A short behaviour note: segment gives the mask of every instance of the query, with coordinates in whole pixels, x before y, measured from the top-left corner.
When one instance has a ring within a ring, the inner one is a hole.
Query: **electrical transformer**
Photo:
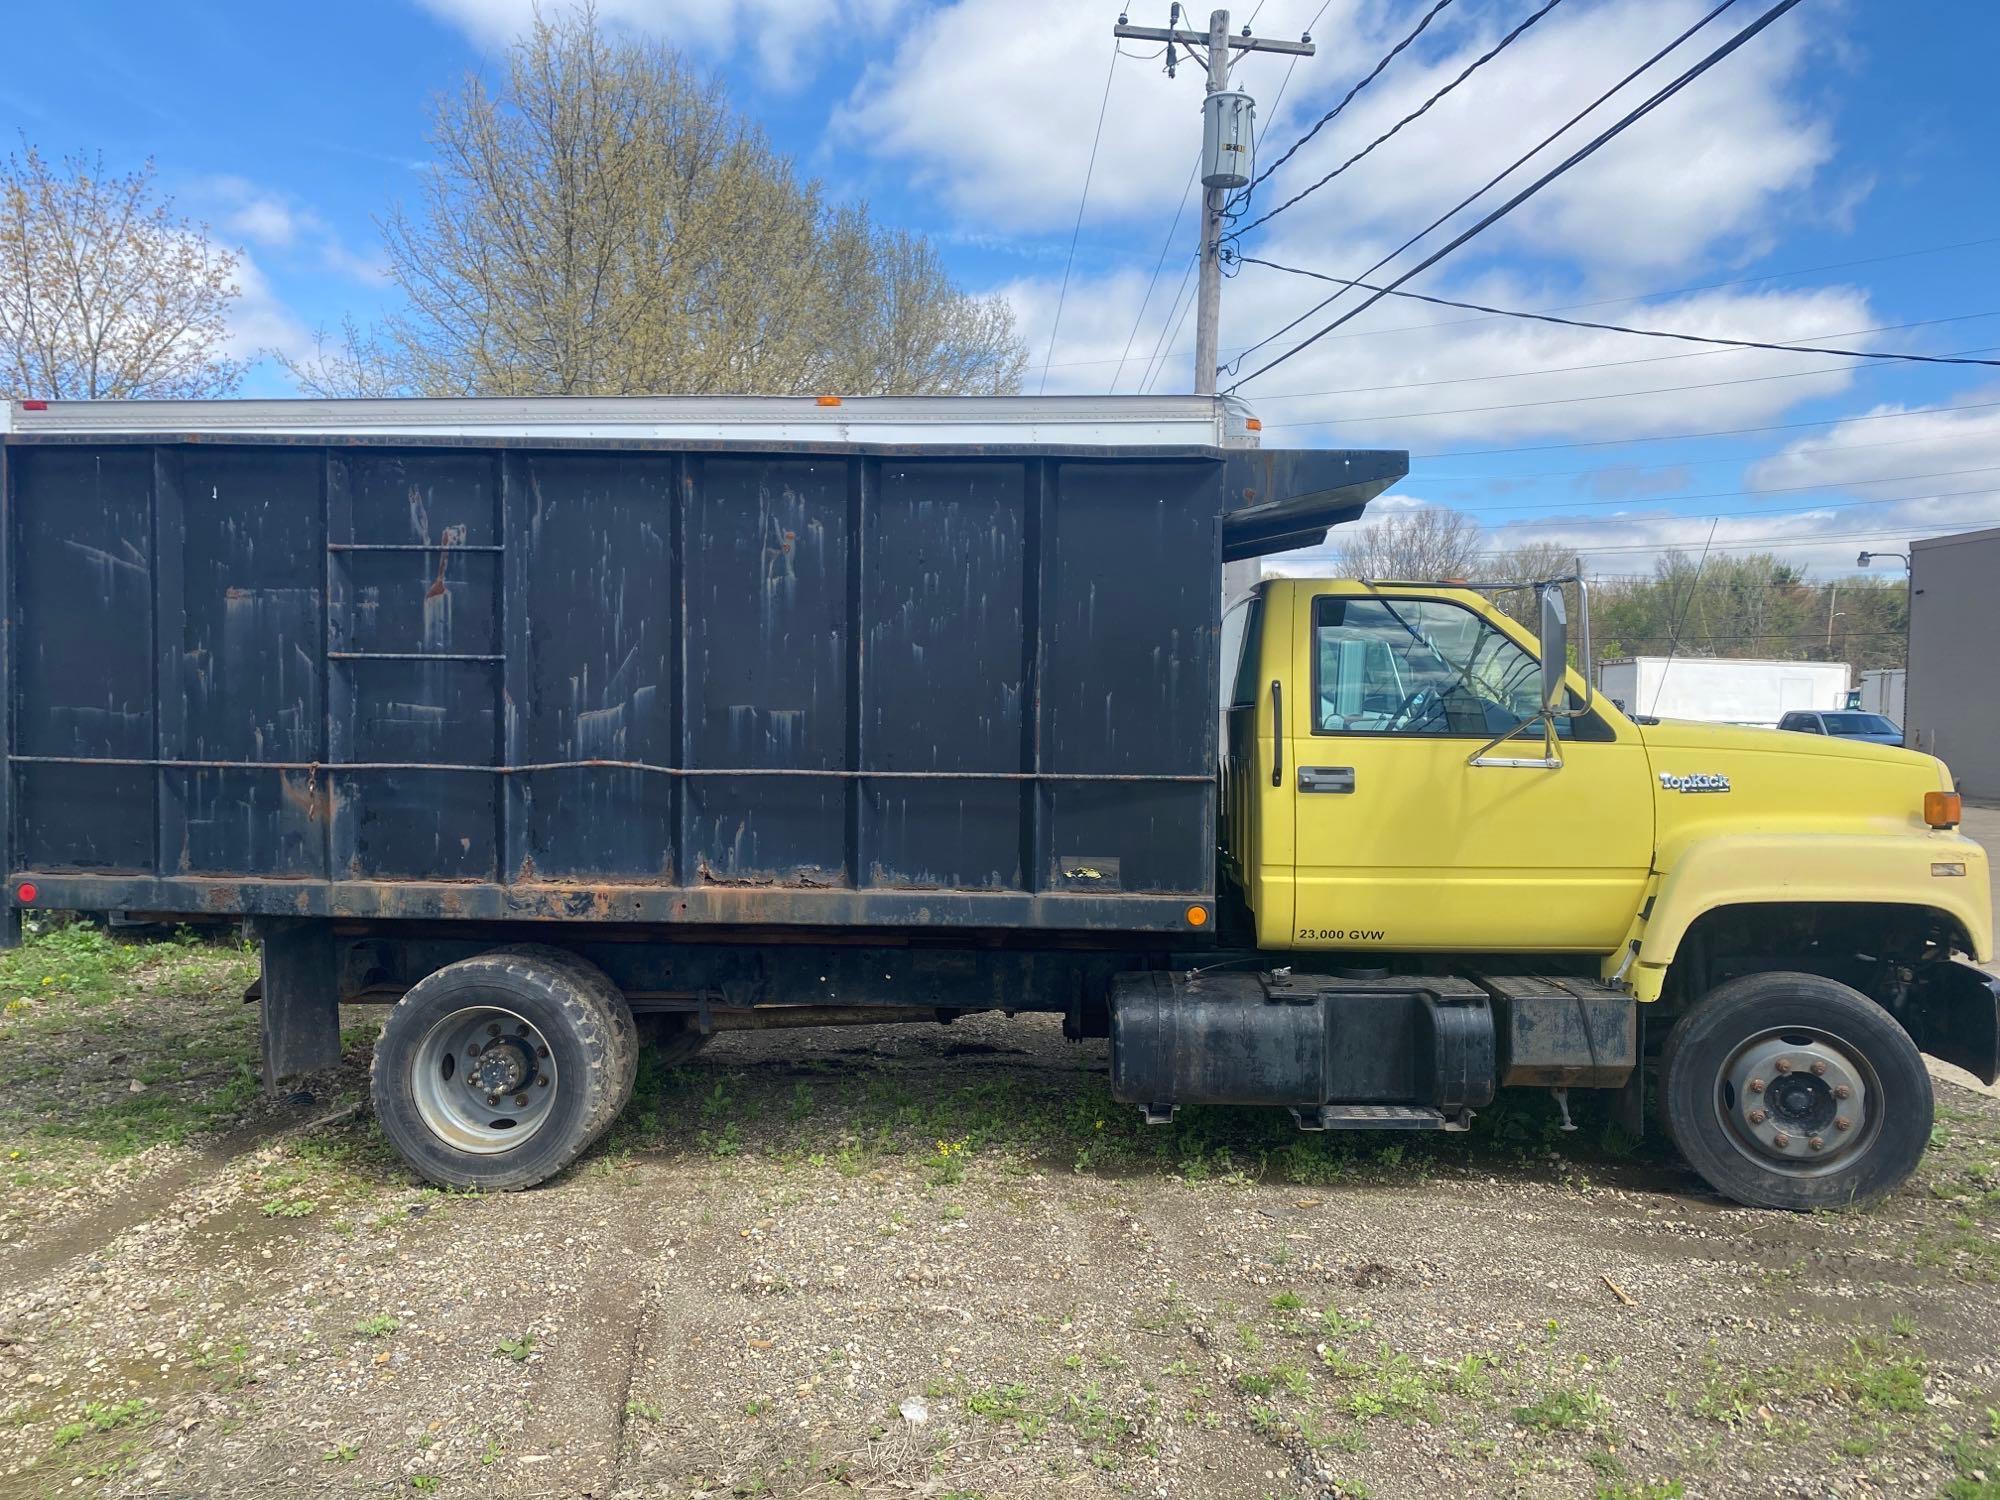
[[[1231,189],[1244,187],[1250,182],[1253,168],[1254,102],[1249,94],[1231,89],[1208,94],[1204,101],[1203,147],[1201,180],[1205,187]]]

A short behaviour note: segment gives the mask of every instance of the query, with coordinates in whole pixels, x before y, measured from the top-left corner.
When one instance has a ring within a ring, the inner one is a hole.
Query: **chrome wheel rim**
[[[471,1005],[434,1022],[419,1043],[412,1057],[410,1083],[417,1111],[428,1128],[447,1144],[469,1153],[489,1155],[517,1149],[540,1131],[550,1118],[559,1087],[554,1059],[546,1038],[527,1019],[503,1007]]]
[[[1760,1032],[1739,1045],[1721,1069],[1715,1101],[1719,1122],[1737,1150],[1760,1167],[1794,1176],[1820,1176],[1844,1169],[1872,1146],[1882,1127],[1883,1103],[1880,1079],[1863,1053],[1838,1035],[1814,1027],[1784,1026]]]

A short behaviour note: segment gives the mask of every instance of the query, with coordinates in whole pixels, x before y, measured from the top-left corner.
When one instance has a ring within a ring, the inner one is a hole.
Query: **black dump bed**
[[[1402,474],[1402,454],[1283,453],[1168,442],[857,442],[852,430],[701,438],[669,423],[573,436],[551,427],[431,434],[419,423],[341,422],[342,403],[315,403],[314,424],[270,432],[170,415],[126,431],[17,409],[3,449],[8,752],[5,869],[41,905],[172,913],[1170,931],[1213,894],[1217,632],[1221,559],[1309,540]]]

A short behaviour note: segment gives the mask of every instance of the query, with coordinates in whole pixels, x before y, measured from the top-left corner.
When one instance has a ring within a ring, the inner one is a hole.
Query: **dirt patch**
[[[1989,1412],[2000,1389],[2000,1103],[1941,1085],[1939,1138],[1912,1187],[1869,1213],[1797,1217],[1742,1210],[1716,1200],[1660,1146],[1626,1141],[1599,1119],[1565,1135],[1543,1097],[1506,1098],[1465,1138],[1303,1136],[1282,1115],[1196,1110],[1151,1131],[1105,1094],[1101,1045],[1065,1043],[1054,1020],[974,1017],[951,1027],[729,1035],[671,1073],[650,1068],[611,1138],[555,1183],[525,1195],[444,1194],[411,1181],[364,1117],[278,1135],[265,1115],[127,1153],[14,1116],[11,1139],[79,1170],[133,1173],[124,1201],[91,1191],[90,1242],[24,1208],[0,1312],[0,1494],[282,1492],[533,1495],[1352,1496],[1972,1495],[2000,1465]],[[163,1058],[245,1009],[223,994],[153,1010],[141,984],[135,1003]],[[358,1026],[344,1070],[317,1085],[322,1107],[361,1094],[369,1028]],[[32,1068],[74,1037],[48,1029],[12,1039]],[[74,1094],[61,1107],[117,1107],[116,1089]]]

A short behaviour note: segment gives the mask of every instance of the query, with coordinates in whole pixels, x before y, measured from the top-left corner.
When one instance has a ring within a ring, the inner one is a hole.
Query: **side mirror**
[[[1550,586],[1542,590],[1540,596],[1541,704],[1543,713],[1558,714],[1566,708],[1566,681],[1568,646],[1567,620],[1562,587]]]

